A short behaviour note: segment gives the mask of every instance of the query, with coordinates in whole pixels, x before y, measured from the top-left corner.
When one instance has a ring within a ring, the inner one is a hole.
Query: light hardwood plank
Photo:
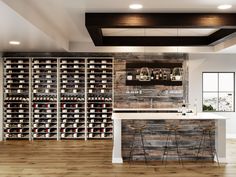
[[[152,177],[158,176],[159,177],[182,177],[186,176],[195,177],[236,177],[236,140],[227,140],[227,156],[228,164],[222,164],[219,168],[217,164],[207,163],[203,163],[185,162],[184,167],[181,167],[177,162],[168,162],[166,169],[160,162],[149,162],[147,166],[142,162],[135,162],[130,165],[126,162],[123,164],[111,164],[112,146],[112,140],[96,141],[97,140],[88,141],[79,140],[59,141],[50,140],[48,141],[12,141],[0,142],[0,177],[23,177],[27,176],[32,177],[62,177],[66,176],[73,177],[135,177],[139,176]]]

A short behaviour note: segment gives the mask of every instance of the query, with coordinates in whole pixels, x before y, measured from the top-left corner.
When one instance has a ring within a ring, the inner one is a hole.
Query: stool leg
[[[204,132],[202,146],[202,150],[201,157],[203,157],[206,147],[206,132]]]
[[[175,129],[175,140],[177,151],[178,159],[179,163],[181,163],[183,167],[183,163],[182,159],[179,149],[179,145],[177,137],[177,133]]]
[[[167,164],[167,159],[169,151],[169,141],[168,139],[168,143],[166,151],[165,164],[165,168]]]
[[[163,164],[166,157],[165,157],[167,150],[167,144],[169,140],[170,131],[169,133],[168,131],[167,137],[164,148],[164,150],[162,158],[162,164]]]
[[[147,164],[146,151],[145,150],[144,143],[142,129],[140,132],[142,147],[145,159],[145,164]]]
[[[169,134],[168,138],[169,137],[167,140],[166,152],[165,161],[165,168],[167,164],[167,159],[169,152],[169,145],[171,138],[170,139],[171,133],[170,131]]]
[[[131,156],[133,160],[133,153],[135,140],[136,135],[136,131],[135,130],[133,137],[132,144],[130,148],[129,159],[129,165],[131,161]]]
[[[212,137],[211,131],[209,131],[210,145],[211,153],[213,157],[213,163],[214,161],[214,156],[216,156],[217,161],[219,167],[220,165],[217,152],[215,148],[214,149],[213,151],[213,146],[211,141]]]
[[[200,141],[198,149],[196,158],[197,158],[198,161],[199,159],[199,155],[201,148],[204,135],[204,132],[202,132],[201,140]]]

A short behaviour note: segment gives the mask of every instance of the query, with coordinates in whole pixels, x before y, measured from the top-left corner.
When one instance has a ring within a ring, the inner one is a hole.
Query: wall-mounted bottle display
[[[55,139],[57,136],[57,58],[34,58],[32,62],[32,95],[33,93],[32,100],[32,113],[33,111],[32,120],[32,135],[34,139],[44,139],[42,138],[51,139]]]
[[[112,138],[113,127],[111,118],[113,105],[113,58],[107,57],[101,58],[87,57],[89,58],[73,57],[64,57],[60,58],[46,57],[38,57],[34,58],[4,58],[4,137],[7,139],[11,138],[40,139],[69,139],[106,138]]]
[[[30,129],[29,120],[29,59],[25,58],[5,58],[4,61],[4,115],[3,119],[4,125],[4,139],[29,139],[29,132],[30,134],[29,127]]]
[[[181,86],[182,84],[183,74],[182,63],[174,63],[154,62],[145,63],[139,62],[140,63],[135,62],[133,63],[126,63],[127,76],[126,81],[126,85],[130,86],[139,85],[156,85],[177,86]]]
[[[85,59],[79,58],[62,58],[60,61],[60,98],[60,136],[61,139],[72,139],[85,138],[85,133],[86,129],[85,124]]]
[[[112,79],[113,73],[113,60],[110,58],[91,58],[87,60],[87,130],[88,138],[112,138],[113,129],[111,115],[112,117],[113,96],[112,98],[113,83]]]

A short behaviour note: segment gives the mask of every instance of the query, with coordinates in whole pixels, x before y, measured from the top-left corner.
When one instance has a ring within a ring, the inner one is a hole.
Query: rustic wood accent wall
[[[114,64],[114,108],[175,108],[179,107],[183,100],[188,101],[188,69],[187,65],[188,59],[188,54],[148,54],[144,55],[140,54],[138,55],[117,56],[115,59]],[[182,86],[165,86],[161,85],[141,86],[126,86],[126,62],[151,62],[149,61],[155,62],[155,61],[171,63],[182,63],[184,71],[184,78]]]
[[[216,125],[214,120],[122,120],[122,153],[124,160],[128,160],[129,156],[130,148],[133,141],[133,131],[130,127],[131,125],[138,126],[143,125],[147,125],[143,132],[144,136],[144,142],[148,160],[161,160],[166,140],[168,131],[165,129],[165,125],[170,124],[174,124],[179,125],[178,137],[180,150],[183,160],[196,160],[196,156],[202,134],[202,129],[210,125],[212,126]],[[142,155],[141,142],[140,136],[136,136],[135,141],[134,139],[135,144],[138,148],[135,150],[133,160],[144,160],[144,156]],[[211,142],[214,148],[215,145],[215,131],[213,130],[211,139],[207,139],[206,147],[210,147]],[[170,153],[168,160],[178,160],[177,156],[176,149],[173,148]],[[199,157],[203,160],[212,160],[209,151],[202,154],[201,152]],[[174,136],[172,132],[171,140],[172,139],[171,143],[171,147],[175,147]]]

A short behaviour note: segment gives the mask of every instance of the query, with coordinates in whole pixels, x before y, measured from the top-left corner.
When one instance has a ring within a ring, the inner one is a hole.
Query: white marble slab
[[[206,120],[223,119],[227,119],[227,117],[226,117],[212,113],[198,113],[196,114],[192,113],[188,113],[184,116],[180,113],[168,113],[142,112],[136,112],[138,113],[132,112],[114,112],[112,115],[112,119],[143,119],[148,120],[153,119],[157,120],[170,119],[184,119],[188,120],[189,119],[202,120]]]

